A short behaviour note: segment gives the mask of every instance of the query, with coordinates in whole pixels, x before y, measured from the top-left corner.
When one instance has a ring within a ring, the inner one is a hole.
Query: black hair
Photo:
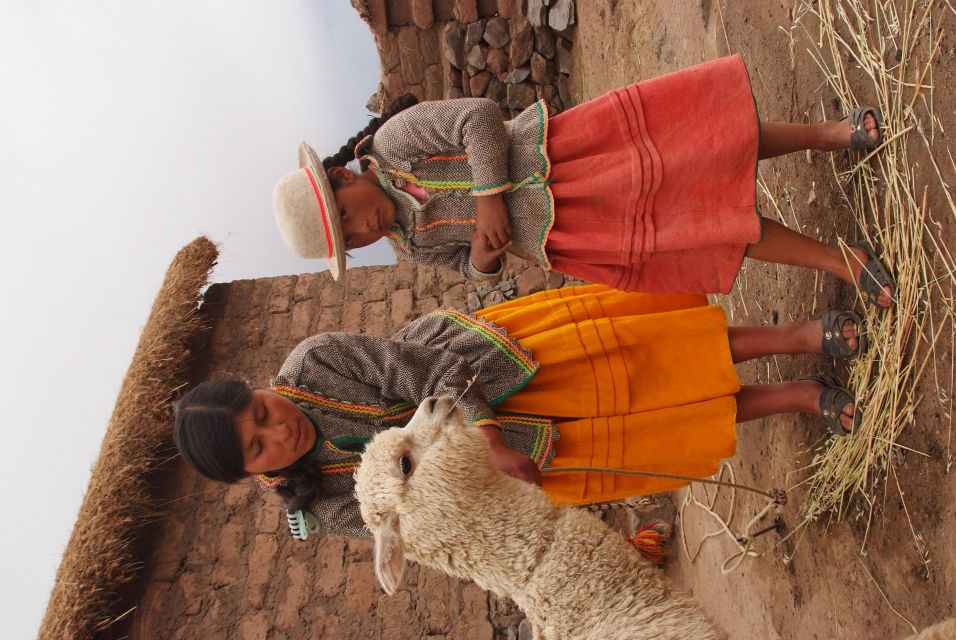
[[[244,468],[241,447],[234,430],[235,415],[247,408],[252,400],[253,389],[236,377],[203,382],[185,394],[176,404],[173,435],[175,444],[189,464],[206,478],[227,483],[235,483],[248,475]],[[299,460],[288,467],[267,475],[283,476],[284,480],[275,490],[285,501],[288,509],[291,513],[308,505],[318,492],[318,480],[307,461]]]
[[[175,444],[189,464],[205,477],[222,482],[234,483],[246,476],[243,464],[242,450],[234,431],[234,416],[248,407],[252,399],[252,389],[239,379],[224,379],[203,382],[185,394],[176,404],[173,435]]]
[[[344,167],[347,163],[355,158],[355,145],[367,136],[373,134],[390,118],[396,114],[418,103],[418,98],[410,93],[405,93],[394,100],[383,112],[379,117],[372,118],[367,126],[346,142],[337,153],[322,160],[324,170],[337,166]],[[363,165],[362,169],[367,168]]]

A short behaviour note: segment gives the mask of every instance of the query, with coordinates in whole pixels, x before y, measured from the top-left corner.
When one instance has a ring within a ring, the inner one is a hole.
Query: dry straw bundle
[[[188,347],[203,326],[197,311],[199,297],[219,254],[213,242],[202,236],[179,251],[168,270],[125,377],[73,531],[57,573],[56,580],[39,632],[40,640],[91,638],[124,616],[122,590],[136,578],[141,567],[133,548],[142,526],[157,516],[148,483],[150,475],[162,461],[157,456],[171,445],[171,396],[184,381],[190,355]]]
[[[878,248],[898,280],[894,309],[882,312],[866,306],[870,351],[856,361],[849,376],[864,413],[856,436],[832,440],[813,460],[809,488],[801,511],[805,524],[822,516],[842,518],[854,512],[866,518],[867,534],[882,493],[894,487],[903,495],[892,461],[902,449],[896,440],[914,420],[920,400],[918,382],[934,390],[949,422],[947,444],[951,439],[950,391],[953,379],[942,379],[937,367],[941,337],[952,343],[954,329],[953,258],[936,215],[953,218],[945,221],[950,226],[956,219],[956,207],[939,165],[956,167],[945,144],[933,144],[941,124],[935,113],[933,94],[933,66],[939,58],[941,12],[954,11],[948,3],[880,0],[818,0],[802,4],[798,20],[810,42],[807,51],[844,107],[873,102],[882,108],[884,120],[884,145],[844,171],[831,159],[834,173],[864,237]],[[929,211],[926,195],[941,195],[942,211]],[[931,167],[920,176],[916,153],[928,155]],[[921,538],[910,522],[918,554],[927,562]],[[951,449],[946,444],[947,468],[951,461]],[[855,94],[861,88],[869,101]]]

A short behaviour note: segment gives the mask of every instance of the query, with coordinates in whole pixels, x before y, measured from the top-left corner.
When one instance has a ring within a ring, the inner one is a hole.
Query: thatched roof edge
[[[170,446],[171,398],[185,382],[191,354],[188,348],[205,328],[197,312],[199,300],[219,253],[214,243],[201,236],[179,251],[169,267],[125,377],[74,528],[60,564],[38,636],[42,640],[87,639],[109,627],[122,616],[123,599],[117,596],[138,577],[141,566],[133,550],[139,534],[157,510],[147,483],[161,462],[157,454]]]

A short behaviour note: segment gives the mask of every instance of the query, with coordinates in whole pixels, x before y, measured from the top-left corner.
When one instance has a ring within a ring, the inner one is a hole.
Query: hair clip
[[[300,509],[291,513],[287,512],[287,518],[291,534],[295,539],[304,541],[308,539],[310,532],[318,531],[318,523],[314,516],[308,511]]]

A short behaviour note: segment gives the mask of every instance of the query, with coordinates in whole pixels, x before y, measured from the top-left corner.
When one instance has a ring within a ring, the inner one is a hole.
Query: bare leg
[[[788,322],[778,326],[745,326],[728,328],[728,335],[733,362],[737,363],[764,356],[778,354],[822,353],[823,330],[821,320]],[[850,320],[845,320],[842,327],[842,334],[851,348],[856,349],[858,333],[855,323]]]
[[[849,256],[845,258],[839,248],[825,244],[791,230],[775,221],[764,218],[762,222],[762,236],[759,242],[749,245],[745,255],[756,260],[810,268],[825,271],[851,284],[857,283],[863,267],[868,258],[864,252],[856,248],[848,249],[856,258]],[[878,301],[880,307],[889,307],[892,301],[893,291],[888,287],[884,287]]]
[[[824,151],[832,151],[849,147],[852,129],[848,121],[828,121],[819,123],[805,124],[770,122],[760,123],[760,139],[758,151],[758,159],[766,159],[808,149],[814,149]],[[875,120],[870,113],[864,116],[864,128],[874,141],[878,138],[878,129]]]
[[[816,416],[820,416],[819,399],[823,385],[813,380],[805,380],[780,383],[753,385],[743,385],[736,396],[737,408],[737,424],[781,413],[807,413]],[[854,419],[854,406],[852,402],[844,406],[839,420],[847,430],[852,430]]]

